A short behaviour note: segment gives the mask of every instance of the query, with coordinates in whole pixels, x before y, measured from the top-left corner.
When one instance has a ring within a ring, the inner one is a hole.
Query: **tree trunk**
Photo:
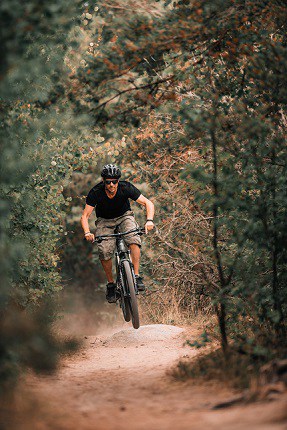
[[[214,129],[211,129],[212,148],[213,160],[213,189],[215,200],[213,206],[213,246],[215,254],[221,289],[222,290],[226,287],[226,283],[223,269],[221,259],[220,250],[218,246],[218,199],[219,195],[218,184],[218,166],[217,149],[217,145],[215,133]],[[227,335],[226,330],[226,313],[225,304],[223,303],[224,297],[221,296],[220,301],[216,308],[221,337],[221,344],[224,354],[226,354],[228,343]]]

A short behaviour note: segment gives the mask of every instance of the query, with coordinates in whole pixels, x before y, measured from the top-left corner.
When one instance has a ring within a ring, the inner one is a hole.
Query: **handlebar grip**
[[[84,236],[83,241],[87,242],[91,242],[89,241],[88,241]],[[90,243],[92,243],[96,242],[96,240],[95,240]]]
[[[104,240],[100,235],[99,237],[95,237],[94,242],[99,243],[100,243]]]

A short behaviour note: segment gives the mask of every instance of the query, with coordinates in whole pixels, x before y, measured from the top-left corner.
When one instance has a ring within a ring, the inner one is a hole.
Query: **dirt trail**
[[[24,410],[28,395],[35,400],[26,412],[29,416],[28,421],[19,416],[16,427],[20,430],[48,430],[75,430],[130,430],[203,429],[226,430],[234,429],[287,430],[286,397],[272,403],[262,403],[245,406],[240,406],[218,411],[211,410],[213,405],[230,397],[232,393],[227,389],[216,385],[200,386],[191,381],[183,383],[174,381],[167,372],[177,361],[180,357],[194,355],[198,352],[187,346],[183,346],[185,335],[184,330],[178,327],[162,325],[148,325],[136,330],[131,328],[120,330],[107,336],[88,336],[85,340],[85,346],[76,356],[65,359],[56,375],[44,377],[28,376],[26,383],[27,396],[22,401]],[[188,332],[188,338],[192,339],[192,333]]]

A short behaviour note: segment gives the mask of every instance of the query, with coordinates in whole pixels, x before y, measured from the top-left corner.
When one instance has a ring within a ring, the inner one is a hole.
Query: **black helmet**
[[[115,165],[111,164],[108,164],[104,166],[102,170],[101,175],[104,178],[115,178],[119,179],[121,176],[121,172],[119,168]]]

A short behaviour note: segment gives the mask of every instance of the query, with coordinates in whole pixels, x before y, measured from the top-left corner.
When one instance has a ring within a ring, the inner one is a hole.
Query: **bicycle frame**
[[[119,232],[119,226],[116,226],[113,234],[99,236],[95,238],[98,241],[106,240],[106,239],[114,237],[116,238],[116,244],[115,261],[116,265],[117,285],[118,288],[122,289],[125,297],[129,297],[129,293],[126,288],[126,284],[123,279],[122,271],[121,269],[124,261],[128,261],[130,265],[134,281],[136,294],[138,294],[135,277],[133,265],[130,258],[130,252],[127,248],[123,237],[128,234],[134,233],[141,234],[146,230],[137,228],[131,230],[127,232]]]
[[[134,272],[134,268],[130,256],[130,251],[128,250],[124,240],[124,236],[132,233],[141,235],[146,229],[137,228],[124,232],[119,232],[119,226],[114,227],[114,234],[98,236],[94,240],[100,243],[103,240],[111,238],[116,238],[116,250],[115,254],[116,264],[116,272],[117,276],[116,285],[117,289],[116,290],[119,294],[119,303],[123,313],[125,321],[128,322],[132,319],[132,324],[135,329],[139,328],[140,324],[137,300],[136,296],[138,293],[137,284]]]
[[[129,291],[127,291],[126,284],[126,282],[124,282],[123,275],[122,267],[123,261],[128,261],[131,267],[135,285],[135,291],[137,295],[139,293],[138,292],[136,284],[134,272],[133,265],[130,258],[130,252],[127,248],[125,244],[124,240],[122,236],[118,236],[116,239],[116,247],[117,251],[115,253],[116,266],[117,280],[117,286],[122,289],[123,293],[126,298],[129,294]],[[118,233],[119,228],[117,226],[114,233]]]

